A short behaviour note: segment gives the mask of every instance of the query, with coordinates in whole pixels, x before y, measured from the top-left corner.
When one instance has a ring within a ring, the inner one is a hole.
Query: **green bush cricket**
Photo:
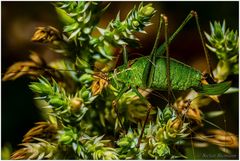
[[[144,89],[149,88],[155,90],[161,90],[168,91],[168,100],[171,105],[171,90],[186,90],[192,88],[196,91],[203,94],[210,95],[218,95],[223,94],[226,90],[230,88],[231,82],[226,82],[215,84],[203,84],[200,82],[204,79],[201,72],[183,63],[169,57],[168,45],[192,17],[195,17],[198,30],[202,43],[207,61],[209,62],[205,45],[201,32],[198,20],[197,14],[195,11],[191,11],[190,13],[173,35],[168,39],[167,34],[167,25],[168,27],[167,17],[163,15],[160,16],[160,21],[157,35],[154,46],[150,55],[149,56],[141,57],[136,59],[130,64],[127,59],[127,54],[125,46],[123,49],[124,65],[120,66],[116,68],[114,73],[110,74],[110,82],[122,88],[116,98],[113,102],[113,106],[120,121],[117,106],[117,102],[125,92],[131,89],[139,96],[139,98],[146,102],[148,107],[148,111],[146,117],[138,142],[138,147],[139,147],[145,126],[152,108],[151,104],[141,94],[137,89],[138,88]],[[164,21],[165,33],[165,42],[157,50],[156,48],[158,41],[162,24]],[[210,65],[208,67],[212,77]],[[166,56],[162,55],[166,52]]]

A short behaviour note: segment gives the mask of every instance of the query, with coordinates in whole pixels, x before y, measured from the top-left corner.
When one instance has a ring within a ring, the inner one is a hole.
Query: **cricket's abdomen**
[[[174,90],[184,90],[188,89],[192,87],[197,87],[200,85],[201,77],[201,72],[187,65],[176,60],[171,58],[170,63],[170,72],[171,88]],[[158,90],[166,90],[168,89],[166,71],[166,57],[159,57],[156,61],[156,63],[154,77],[152,84],[150,88]],[[145,57],[142,57],[138,59],[131,65],[130,76],[129,74],[130,79],[128,80],[130,83],[135,85],[139,87],[143,87],[143,83],[142,82],[144,74],[144,70],[149,60]]]

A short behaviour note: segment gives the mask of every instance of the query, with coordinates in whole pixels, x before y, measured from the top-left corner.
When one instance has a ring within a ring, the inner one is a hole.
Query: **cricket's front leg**
[[[145,127],[149,117],[151,111],[153,107],[149,101],[140,93],[136,87],[132,87],[133,91],[137,94],[140,99],[146,103],[147,107],[147,112],[145,120],[142,128],[141,133],[139,137],[138,142],[136,147],[139,148],[141,143],[141,142],[144,132]]]
[[[142,128],[141,133],[138,140],[137,147],[138,149],[140,146],[143,135],[145,127],[149,117],[151,111],[153,107],[148,101],[147,104],[147,114]]]
[[[129,88],[130,87],[125,86],[127,87],[122,88],[121,90],[116,97],[112,102],[112,106],[117,116],[117,118],[120,123],[121,128],[123,129],[124,133],[126,133],[126,132],[123,125],[122,121],[121,121],[118,109],[118,101],[121,97]]]
[[[112,106],[117,116],[117,118],[120,124],[121,128],[125,134],[127,132],[125,130],[122,122],[118,111],[118,99],[117,101],[116,99],[112,101]]]

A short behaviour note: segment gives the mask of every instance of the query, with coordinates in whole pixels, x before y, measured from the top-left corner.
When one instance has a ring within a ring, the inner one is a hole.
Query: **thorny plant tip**
[[[211,34],[204,32],[208,42],[205,42],[198,20],[198,14],[192,10],[173,35],[168,33],[168,20],[167,15],[161,14],[159,22],[158,33],[152,52],[148,55],[128,61],[128,49],[139,47],[140,42],[135,33],[140,32],[146,34],[145,27],[151,25],[151,19],[157,12],[151,3],[147,4],[141,3],[133,8],[123,20],[120,19],[120,11],[114,20],[110,21],[106,28],[100,28],[98,24],[103,14],[111,5],[106,3],[87,1],[53,2],[63,29],[58,29],[51,26],[37,27],[32,39],[33,42],[46,44],[53,51],[66,57],[65,58],[49,64],[44,61],[38,53],[31,51],[30,60],[16,63],[9,68],[3,77],[3,81],[14,80],[23,76],[30,76],[35,80],[28,86],[36,95],[36,99],[47,120],[38,123],[25,135],[19,150],[13,152],[10,159],[112,159],[181,159],[186,158],[184,148],[190,145],[195,146],[200,142],[207,146],[214,145],[226,153],[231,153],[232,149],[238,148],[238,139],[236,135],[219,128],[212,123],[211,130],[203,127],[210,122],[201,108],[215,102],[219,103],[219,97],[229,89],[231,84],[227,78],[231,74],[238,74],[238,31],[228,29],[225,20],[222,24],[218,22],[210,23]],[[207,81],[201,72],[181,62],[169,57],[171,42],[187,23],[191,22],[195,19],[196,29],[200,37],[206,56],[207,49],[219,59],[218,65],[213,71],[212,83]],[[168,96],[156,95],[166,103],[165,107],[153,106],[148,99],[149,93],[154,94],[154,90],[167,91]],[[119,55],[123,57],[122,65],[116,67],[116,59]],[[184,93],[178,98],[172,93],[176,90]],[[211,113],[212,117],[224,113],[216,109],[215,113]],[[164,37],[164,43],[159,45],[160,32]],[[100,37],[93,34],[94,28],[99,31]]]

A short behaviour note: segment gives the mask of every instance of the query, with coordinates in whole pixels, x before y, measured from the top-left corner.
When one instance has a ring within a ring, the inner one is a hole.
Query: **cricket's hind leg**
[[[167,85],[168,105],[169,106],[173,107],[173,104],[176,99],[175,97],[171,86],[172,86],[172,84],[170,76],[170,60],[169,47],[168,30],[168,18],[163,14],[161,14],[161,19],[163,19],[164,23],[164,32],[165,42],[164,42],[166,50],[166,71]]]

